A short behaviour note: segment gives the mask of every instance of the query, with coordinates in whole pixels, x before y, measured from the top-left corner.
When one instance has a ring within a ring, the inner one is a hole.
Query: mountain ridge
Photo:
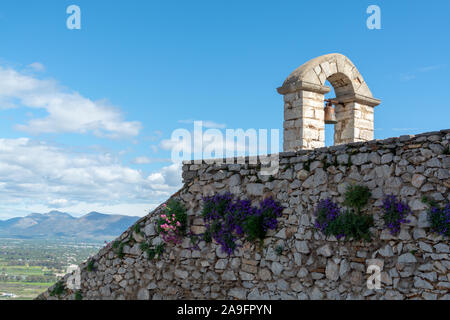
[[[88,213],[79,217],[75,217],[68,213],[54,210],[47,213],[32,213],[23,217],[16,217],[5,220],[0,220],[0,238],[35,239],[56,239],[100,241],[108,241],[113,239],[124,231],[141,217],[112,214],[106,214],[94,211]]]

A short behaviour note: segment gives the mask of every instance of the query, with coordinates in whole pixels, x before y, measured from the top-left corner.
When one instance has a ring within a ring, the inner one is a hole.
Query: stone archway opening
[[[295,151],[303,149],[313,149],[325,146],[324,99],[333,87],[335,93],[334,102],[337,121],[334,132],[334,145],[360,141],[373,140],[373,115],[375,106],[380,104],[380,100],[373,98],[372,94],[360,73],[354,65],[348,58],[341,54],[334,53],[322,56],[311,60],[299,67],[287,78],[282,87],[278,88],[278,92],[284,96],[284,128],[283,147],[284,151]],[[327,80],[332,86],[326,85]]]
[[[325,147],[334,146],[335,124],[327,124],[325,121]],[[336,95],[334,88],[328,80],[325,80],[325,85],[330,87],[332,89],[328,93],[324,95],[325,100],[331,99],[335,99]]]

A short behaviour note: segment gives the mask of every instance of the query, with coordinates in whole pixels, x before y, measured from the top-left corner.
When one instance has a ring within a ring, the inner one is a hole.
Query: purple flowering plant
[[[445,207],[441,208],[437,207],[432,207],[430,210],[428,215],[432,230],[437,233],[445,236],[450,237],[450,203],[447,203]]]
[[[236,241],[240,238],[244,238],[249,241],[263,240],[268,230],[276,229],[278,223],[277,218],[280,217],[283,209],[279,204],[271,198],[267,198],[261,201],[258,207],[252,206],[250,201],[245,199],[234,199],[232,194],[226,193],[203,198],[203,209],[202,213],[207,231],[203,235],[203,239],[208,242],[214,240],[221,245],[222,251],[230,255],[238,248]]]
[[[321,231],[326,234],[326,230],[327,230],[329,225],[334,221],[335,221],[338,216],[341,215],[341,210],[336,203],[335,203],[330,199],[325,199],[320,201],[315,210],[316,220],[314,226]],[[339,235],[339,239],[343,236]]]
[[[450,237],[450,203],[447,203],[444,207],[439,206],[436,202],[426,197],[422,197],[422,202],[426,203],[429,207],[428,215],[428,219],[430,223],[431,230],[436,233],[443,236]]]
[[[343,238],[347,241],[351,239],[358,240],[363,239],[370,242],[372,238],[370,228],[374,225],[373,217],[362,213],[361,210],[367,204],[370,197],[370,192],[367,187],[355,185],[356,186],[349,186],[346,191],[344,203],[350,208],[343,210],[334,202],[330,199],[320,200],[315,210],[316,220],[314,224],[315,228],[319,230],[327,236],[333,235],[339,240]]]
[[[383,212],[383,219],[385,223],[385,226],[389,229],[391,234],[396,234],[400,231],[400,227],[402,223],[408,223],[411,221],[407,219],[407,216],[412,214],[410,207],[406,203],[399,200],[396,196],[391,194],[386,196],[385,197],[381,206],[380,206]]]

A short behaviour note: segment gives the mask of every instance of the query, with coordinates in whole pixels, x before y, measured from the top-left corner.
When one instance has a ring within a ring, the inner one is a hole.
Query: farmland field
[[[104,245],[101,243],[81,243],[53,240],[30,240],[0,239],[0,300],[26,300],[34,298],[58,280],[61,276],[65,274],[68,266],[79,264],[98,251]]]

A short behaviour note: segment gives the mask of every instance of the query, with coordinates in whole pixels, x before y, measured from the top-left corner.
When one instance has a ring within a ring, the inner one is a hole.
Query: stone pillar
[[[324,147],[325,135],[324,112],[324,94],[331,89],[327,87],[315,88],[304,86],[293,92],[284,93],[284,128],[283,151],[296,151],[304,149],[311,149]]]
[[[374,106],[378,104],[378,100],[365,97],[357,97],[354,96],[343,99],[338,99],[341,103],[336,105],[335,107],[337,123],[335,126],[334,143],[336,145],[356,142],[374,140]]]
[[[335,53],[315,58],[307,62],[292,72],[277,91],[284,96],[284,151],[295,151],[303,149],[311,149],[324,147],[325,143],[324,102],[324,95],[332,90],[324,84],[328,80],[333,87],[337,97],[331,100],[337,101],[336,116],[338,122],[335,126],[335,145],[363,141],[373,140],[374,107],[380,104],[380,100],[373,98],[372,94],[362,76],[352,62],[343,55]]]

